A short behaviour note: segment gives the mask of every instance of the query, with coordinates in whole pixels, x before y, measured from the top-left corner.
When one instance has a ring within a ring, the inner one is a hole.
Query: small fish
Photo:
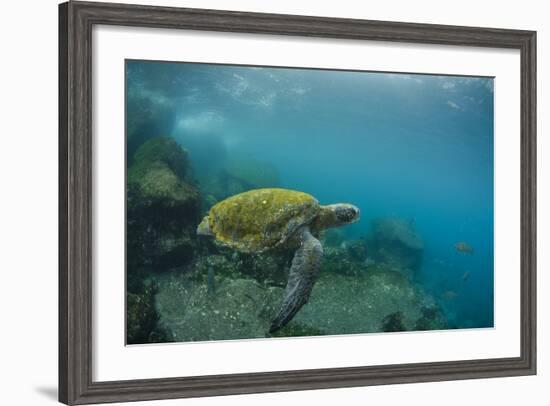
[[[371,266],[375,265],[376,261],[375,261],[372,259],[368,257],[364,260],[364,265],[368,267]]]
[[[215,280],[215,276],[214,269],[211,267],[208,268],[207,281],[207,289],[208,295],[215,295],[216,291]]]
[[[443,298],[445,300],[451,300],[455,299],[458,295],[457,293],[451,290],[447,291],[442,294],[441,293],[441,298]]]
[[[459,252],[469,254],[473,254],[474,250],[473,249],[468,243],[464,242],[458,242],[454,244],[455,249]]]
[[[470,271],[465,271],[461,278],[463,282],[465,282],[469,279],[471,274]]]

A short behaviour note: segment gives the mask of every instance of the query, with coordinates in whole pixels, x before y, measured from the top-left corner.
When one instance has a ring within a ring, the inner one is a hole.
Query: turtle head
[[[351,204],[343,203],[335,204],[320,207],[321,209],[316,225],[319,229],[323,229],[331,227],[336,227],[354,223],[360,220],[360,212],[359,208]]]
[[[214,234],[212,231],[210,227],[209,218],[208,216],[205,216],[197,228],[197,235],[208,236],[214,236]]]

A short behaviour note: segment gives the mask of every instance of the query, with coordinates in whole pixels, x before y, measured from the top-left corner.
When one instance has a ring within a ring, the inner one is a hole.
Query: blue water
[[[131,61],[127,63],[128,92],[144,92],[156,103],[169,105],[174,114],[167,116],[162,130],[174,138],[189,151],[196,177],[200,180],[215,172],[228,158],[256,159],[270,164],[279,172],[279,186],[304,191],[314,195],[321,203],[350,202],[361,208],[362,220],[344,230],[349,238],[358,238],[369,233],[372,219],[382,217],[397,217],[413,221],[424,242],[425,248],[420,282],[429,293],[440,300],[450,321],[457,327],[487,327],[493,325],[493,80],[489,78],[451,76],[247,67],[220,65]],[[453,244],[460,241],[467,242],[474,250],[473,254],[458,253]],[[454,292],[452,300],[445,300],[445,292]]]

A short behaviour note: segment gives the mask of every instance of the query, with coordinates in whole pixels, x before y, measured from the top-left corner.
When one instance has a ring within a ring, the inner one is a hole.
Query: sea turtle
[[[293,258],[281,308],[272,322],[269,332],[274,332],[287,324],[308,300],[313,286],[317,278],[323,249],[317,237],[323,229],[354,223],[360,219],[360,211],[356,206],[345,203],[323,206],[311,195],[298,191],[276,188],[266,188],[247,191],[230,197],[214,205],[196,229],[198,234],[214,237],[217,243],[241,252],[252,253],[259,253],[282,247],[296,250]]]

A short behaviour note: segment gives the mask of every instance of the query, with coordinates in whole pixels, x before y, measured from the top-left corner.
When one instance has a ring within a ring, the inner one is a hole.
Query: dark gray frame
[[[70,2],[59,5],[59,401],[68,404],[80,404],[299,390],[508,376],[533,375],[536,371],[536,32],[515,30],[403,23],[269,14],[80,2]],[[92,382],[91,300],[92,228],[92,166],[91,33],[94,24],[201,30],[403,42],[519,49],[521,54],[521,347],[520,357],[509,358],[308,370],[140,380],[100,382]]]

